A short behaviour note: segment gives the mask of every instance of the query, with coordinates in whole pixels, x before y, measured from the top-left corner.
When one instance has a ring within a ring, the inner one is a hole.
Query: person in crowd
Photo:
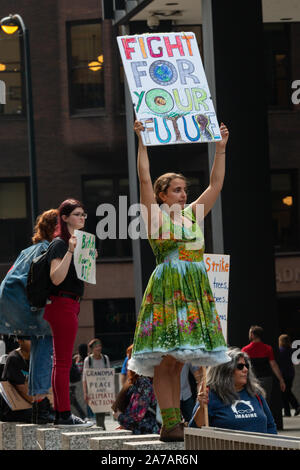
[[[153,388],[153,380],[148,377],[139,376],[130,370],[127,373],[126,381],[119,395],[119,400],[115,402],[113,417],[120,423],[120,429],[130,430],[134,435],[145,434],[158,434],[160,431],[160,426],[156,419],[156,411],[157,403]],[[129,355],[132,354],[128,347]],[[123,409],[118,409],[118,406]]]
[[[29,382],[29,393],[33,398],[32,417],[32,424],[44,424],[53,422],[54,418],[53,411],[48,396],[51,385],[52,361],[52,355],[53,351],[51,330],[48,323],[43,319],[44,309],[33,310],[27,299],[26,290],[27,277],[32,260],[38,256],[47,249],[54,236],[58,213],[57,209],[49,209],[38,216],[36,222],[32,239],[32,245],[21,252],[1,284],[0,291],[0,332],[11,335],[28,335],[31,340]]]
[[[256,378],[252,370],[251,363],[248,355],[237,348],[230,348],[228,354],[231,358],[231,362],[214,367],[208,368],[207,377],[207,389],[199,392],[198,401],[193,412],[193,417],[189,424],[190,427],[197,427],[195,415],[199,407],[208,406],[209,426],[228,429],[264,433],[277,434],[276,425],[268,405],[265,399],[265,392]]]
[[[6,402],[4,398],[0,394],[0,420],[6,422],[10,422],[31,423],[32,413],[32,398],[29,394],[28,387],[29,365],[30,355],[30,349],[31,343],[29,337],[19,336],[18,339],[19,347],[8,354],[2,375],[1,381],[8,381],[16,390],[23,399],[31,405],[29,408],[20,410],[12,410]]]
[[[85,359],[88,354],[88,348],[87,344],[83,343],[78,345],[78,352],[73,358],[76,365],[80,373],[82,374],[83,370],[84,359]]]
[[[149,241],[156,258],[157,266],[150,278],[144,294],[135,332],[132,358],[128,362],[128,370],[132,370],[138,375],[153,377],[153,385],[161,413],[163,425],[161,429],[160,441],[182,441],[184,437],[184,426],[181,419],[180,406],[180,375],[184,362],[191,362],[194,366],[213,365],[227,362],[226,346],[203,259],[204,239],[199,224],[204,206],[204,218],[210,211],[217,199],[222,187],[225,173],[225,155],[229,132],[223,123],[220,128],[222,139],[216,143],[216,152],[210,178],[209,186],[198,198],[186,207],[187,195],[187,182],[183,174],[167,173],[159,177],[152,186],[147,148],[142,141],[143,124],[137,120],[134,124],[134,129],[138,137],[138,176],[139,176],[142,213],[147,229]]]
[[[110,362],[108,356],[102,353],[102,344],[101,339],[95,338],[90,341],[88,345],[91,352],[85,359],[83,369],[82,379],[84,398],[88,406],[88,417],[92,417],[93,413],[89,406],[89,400],[87,380],[87,369],[90,368],[97,369],[110,368]],[[97,426],[102,427],[103,430],[106,430],[105,423],[105,413],[99,412],[100,413],[95,413],[96,423]]]
[[[279,367],[286,386],[285,390],[282,394],[282,400],[284,409],[284,413],[286,417],[291,416],[291,412],[290,405],[295,411],[294,416],[300,415],[300,406],[298,401],[292,391],[292,388],[295,375],[295,369],[292,360],[293,349],[291,347],[291,342],[290,338],[287,334],[283,334],[279,336]]]
[[[129,358],[129,350],[131,354],[133,344],[132,345],[128,347],[126,351],[126,357],[122,365],[121,374],[121,383],[122,387],[125,383],[127,378],[127,366]]]
[[[71,413],[69,386],[69,379],[73,350],[78,327],[78,317],[80,309],[80,301],[84,291],[84,282],[77,277],[73,256],[77,241],[73,231],[83,229],[87,215],[81,202],[74,199],[68,199],[63,201],[58,209],[58,221],[54,235],[56,238],[48,250],[48,261],[50,269],[51,291],[45,309],[44,318],[50,325],[53,337],[53,359],[52,386],[54,402],[55,416],[54,424],[60,427],[81,426],[87,427],[93,424],[88,421],[84,421]]]
[[[273,372],[279,381],[281,391],[285,392],[285,383],[277,363],[274,357],[273,348],[262,341],[264,332],[262,327],[256,325],[249,328],[249,336],[250,344],[249,344],[242,348],[242,351],[247,353],[250,358],[253,369],[256,376],[259,380],[266,393],[266,399],[269,404],[272,390],[273,378]]]
[[[181,412],[185,422],[189,422],[192,416],[192,414],[195,404],[195,400],[194,396],[197,396],[198,388],[200,385],[202,377],[202,368],[196,367],[191,365],[191,363],[185,363],[182,369],[181,374],[180,380],[181,384],[180,401],[180,406]],[[191,376],[194,377],[193,383],[190,379]],[[194,386],[195,390],[192,389]]]

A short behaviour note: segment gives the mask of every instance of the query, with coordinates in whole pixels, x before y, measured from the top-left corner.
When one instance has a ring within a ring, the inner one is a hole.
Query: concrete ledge
[[[62,434],[68,433],[68,428],[59,428],[55,426],[46,428],[38,429],[37,432],[37,438],[38,446],[40,450],[62,450]],[[72,433],[82,433],[84,432],[82,427],[71,426]],[[86,432],[93,432],[91,433],[99,432],[99,428],[95,427],[96,428],[92,427],[88,428],[84,428]]]
[[[100,438],[111,437],[118,439],[122,436],[131,436],[133,432],[124,430],[108,431],[100,431],[94,430],[96,431],[74,432],[62,433],[61,438],[61,450],[90,450],[89,443],[89,439],[92,437],[96,437]]]
[[[89,443],[91,450],[123,450],[123,444],[126,442],[152,441],[156,441],[160,438],[158,434],[146,434],[144,435],[136,435],[126,436],[114,437],[94,438],[90,438]]]
[[[184,450],[184,442],[163,442],[158,440],[153,441],[145,440],[146,441],[136,442],[132,442],[126,441],[123,445],[122,450]]]
[[[18,423],[12,422],[0,422],[0,450],[15,450],[16,448],[16,424]]]
[[[15,424],[16,440],[16,445],[15,450],[38,450],[39,448],[37,441],[37,430],[42,426],[34,424]]]

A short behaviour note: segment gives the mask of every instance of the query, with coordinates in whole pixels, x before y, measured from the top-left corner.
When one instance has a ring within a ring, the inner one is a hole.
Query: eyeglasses
[[[84,217],[82,218],[87,219],[88,216],[87,213],[72,213],[74,214],[70,214],[77,217]]]
[[[236,369],[241,370],[245,369],[244,368],[245,366],[248,370],[249,368],[249,364],[247,363],[239,363],[236,365]]]

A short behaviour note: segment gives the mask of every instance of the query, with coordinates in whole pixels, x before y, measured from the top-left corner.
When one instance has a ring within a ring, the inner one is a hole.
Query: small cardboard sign
[[[92,284],[96,284],[96,258],[95,239],[95,235],[79,230],[75,230],[74,233],[77,239],[77,243],[74,252],[74,263],[77,275],[77,277],[81,280]]]

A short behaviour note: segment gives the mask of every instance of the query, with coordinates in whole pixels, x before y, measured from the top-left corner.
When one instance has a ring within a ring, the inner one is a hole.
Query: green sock
[[[169,408],[167,409],[161,409],[162,423],[165,428],[168,429],[172,427],[179,422],[176,415],[175,408]]]
[[[181,416],[181,412],[179,408],[175,408],[174,411],[175,409],[175,414],[177,422],[181,422],[182,417]]]

